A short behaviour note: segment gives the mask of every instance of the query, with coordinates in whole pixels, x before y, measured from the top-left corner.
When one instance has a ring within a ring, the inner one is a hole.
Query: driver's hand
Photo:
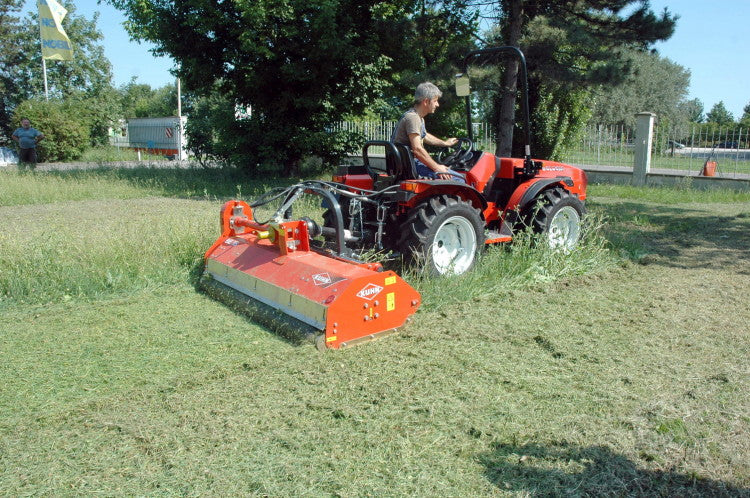
[[[446,145],[444,146],[448,147],[451,147],[455,145],[458,141],[458,139],[454,137],[452,137],[445,140],[444,141]]]
[[[440,169],[435,171],[437,174],[438,178],[444,180],[448,180],[452,179],[452,175],[450,173],[450,168],[446,166],[440,164],[441,168]]]

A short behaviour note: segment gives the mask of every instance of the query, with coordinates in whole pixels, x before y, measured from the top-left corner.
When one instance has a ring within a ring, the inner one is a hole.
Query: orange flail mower
[[[206,253],[206,273],[216,281],[310,326],[319,332],[312,337],[319,349],[343,347],[390,332],[403,325],[410,316],[416,312],[421,302],[419,293],[392,271],[384,271],[380,263],[364,263],[327,256],[310,249],[310,225],[315,222],[302,220],[278,223],[258,224],[253,220],[251,207],[243,201],[229,201],[223,206],[221,215],[222,235]]]

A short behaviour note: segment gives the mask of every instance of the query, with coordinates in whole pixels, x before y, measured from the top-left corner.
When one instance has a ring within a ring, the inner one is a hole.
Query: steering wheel
[[[452,146],[442,150],[438,154],[436,161],[452,169],[455,169],[460,166],[465,166],[466,162],[472,157],[474,150],[474,143],[468,138],[463,137],[457,139],[457,143]],[[453,150],[447,156],[443,157],[446,150]]]

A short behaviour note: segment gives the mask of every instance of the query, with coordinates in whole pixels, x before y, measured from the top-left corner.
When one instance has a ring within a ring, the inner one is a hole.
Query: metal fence
[[[614,126],[594,125],[586,128],[577,144],[565,154],[564,161],[578,165],[592,165],[609,166],[632,167],[634,160],[634,146],[635,134],[634,129],[623,126]]]
[[[651,169],[656,170],[661,169],[686,174],[699,172],[708,158],[718,161],[720,175],[729,177],[750,173],[750,137],[747,129],[730,127],[722,128],[711,128],[698,125],[693,125],[688,127],[665,130],[655,127],[652,142]],[[586,166],[611,166],[632,168],[634,160],[635,130],[624,126],[593,125],[586,128],[578,145],[566,154],[565,160],[571,163]]]
[[[686,170],[694,172],[700,171],[707,159],[716,160],[719,166],[718,172],[724,176],[733,176],[750,173],[750,139],[747,129],[737,128],[726,128],[706,129],[696,126],[664,132],[657,129],[653,136],[652,169],[669,169]]]
[[[363,121],[361,122],[343,121],[335,123],[331,128],[332,132],[341,131],[356,132],[362,134],[366,140],[376,140],[389,141],[398,121],[389,120],[387,121]],[[485,150],[494,150],[495,146],[494,136],[491,131],[488,123],[473,123],[473,134],[475,145],[478,149]]]
[[[656,127],[652,142],[651,168],[670,170],[678,174],[698,173],[701,169],[708,158],[718,161],[720,175],[729,177],[750,173],[750,130],[730,127],[721,128],[694,125],[683,128],[666,131]],[[620,125],[591,125],[586,127],[577,143],[565,153],[563,161],[582,166],[608,166],[632,168],[634,163],[635,129]],[[338,122],[332,129],[360,132],[367,140],[389,140],[392,132],[396,125],[396,121],[374,122]],[[473,134],[478,150],[494,151],[495,139],[488,123],[473,123]]]
[[[389,141],[392,133],[398,121],[385,120],[383,121],[343,121],[335,123],[331,128],[332,133],[342,131],[360,133],[368,140]]]

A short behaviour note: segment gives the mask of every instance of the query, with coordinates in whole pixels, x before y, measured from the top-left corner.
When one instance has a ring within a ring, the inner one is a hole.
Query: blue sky
[[[737,120],[742,116],[744,106],[750,104],[750,60],[748,34],[750,27],[750,0],[650,0],[653,11],[660,12],[666,7],[672,12],[680,16],[675,33],[670,39],[655,46],[658,52],[691,71],[690,98],[699,98],[702,102],[707,113],[716,102],[722,101]]]
[[[707,113],[716,102],[722,101],[737,120],[742,114],[744,106],[750,103],[750,58],[748,51],[747,31],[750,23],[750,0],[651,0],[651,7],[659,13],[666,7],[672,12],[680,16],[675,33],[670,40],[656,45],[657,51],[691,71],[689,98],[699,98],[702,102]],[[96,10],[101,13],[98,25],[104,36],[103,44],[106,55],[113,65],[114,83],[118,86],[128,82],[134,75],[139,82],[158,87],[174,83],[174,78],[168,71],[174,66],[170,58],[154,57],[149,51],[150,45],[131,42],[122,25],[124,17],[120,12],[106,4],[97,5],[96,0],[74,0],[78,14],[90,19]],[[26,9],[35,8],[35,0],[27,0]]]

